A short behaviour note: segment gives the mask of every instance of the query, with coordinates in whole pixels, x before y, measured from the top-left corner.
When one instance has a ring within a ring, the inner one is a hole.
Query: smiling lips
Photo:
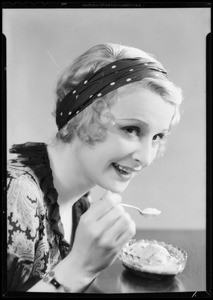
[[[119,165],[120,164],[114,163],[112,164],[114,168],[121,177],[125,179],[130,179],[132,177],[133,173],[138,172],[142,169],[141,167],[133,168],[128,167]]]

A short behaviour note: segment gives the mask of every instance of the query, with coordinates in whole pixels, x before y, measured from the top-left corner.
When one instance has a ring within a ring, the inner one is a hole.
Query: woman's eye
[[[153,141],[158,142],[159,142],[165,138],[165,135],[161,133],[162,134],[157,134],[153,136]]]
[[[129,126],[124,128],[123,128],[126,132],[132,135],[140,136],[138,135],[140,135],[140,128],[135,126]]]

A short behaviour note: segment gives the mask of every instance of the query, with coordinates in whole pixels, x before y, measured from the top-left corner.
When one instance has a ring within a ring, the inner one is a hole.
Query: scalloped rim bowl
[[[172,277],[180,273],[184,270],[186,264],[187,258],[187,253],[182,249],[178,247],[171,244],[168,244],[164,242],[159,242],[155,240],[143,240],[145,239],[139,240],[131,239],[128,243],[124,245],[118,256],[118,257],[123,263],[124,267],[136,275],[151,278],[165,278]],[[169,253],[173,257],[177,259],[177,263],[170,265],[158,264],[154,265],[144,264],[141,257],[134,255],[130,250],[130,246],[134,248],[139,242],[143,248],[147,246],[147,245],[151,245],[155,244],[163,246]]]

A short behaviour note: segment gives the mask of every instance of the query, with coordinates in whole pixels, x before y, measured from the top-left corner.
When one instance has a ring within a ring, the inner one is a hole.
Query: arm
[[[27,174],[15,176],[13,173],[8,176],[7,197],[7,287],[8,291],[25,291],[29,290],[33,287],[33,291],[43,292],[56,292],[55,288],[50,284],[46,283],[41,280],[41,276],[45,273],[49,257],[49,245],[45,236],[45,220],[45,211],[42,199],[37,186]],[[82,282],[78,283],[78,277],[75,283],[73,278],[74,289],[79,291],[79,287],[84,287],[87,283]],[[56,268],[62,271],[66,270],[66,261],[62,261]],[[72,278],[76,277],[75,265],[72,265]],[[36,282],[40,282],[37,287]]]
[[[68,256],[54,267],[54,277],[59,283],[68,288],[72,292],[83,292],[102,270],[113,263],[122,247],[135,233],[135,225],[128,214],[124,210],[120,203],[121,201],[121,197],[111,193],[107,193],[103,200],[96,201],[82,216],[78,225],[72,250]],[[62,288],[56,289],[53,285],[41,280],[28,291],[33,292],[62,292],[67,291]]]
[[[7,276],[8,290],[12,291],[28,289],[30,285],[34,284],[38,280],[38,276],[31,276],[35,257],[35,245],[37,241],[37,234],[39,226],[39,218],[37,214],[37,205],[35,185],[30,182],[28,178],[20,177],[15,178],[11,176],[8,178],[7,197],[7,270],[8,274]],[[28,193],[30,189],[31,193]],[[31,198],[28,196],[31,195]]]

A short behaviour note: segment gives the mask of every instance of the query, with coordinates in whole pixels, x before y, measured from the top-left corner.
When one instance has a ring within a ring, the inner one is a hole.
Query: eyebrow
[[[118,120],[116,121],[128,121],[132,122],[131,121],[135,122],[139,123],[138,122],[147,128],[149,128],[149,124],[147,122],[137,119],[117,119],[114,121]],[[166,129],[164,129],[160,132],[170,132],[171,128],[170,127]]]

